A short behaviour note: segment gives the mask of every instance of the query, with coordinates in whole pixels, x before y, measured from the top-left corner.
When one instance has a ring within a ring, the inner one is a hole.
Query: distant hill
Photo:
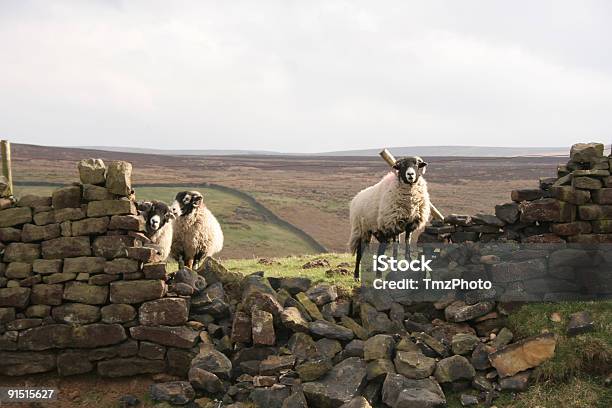
[[[435,156],[488,157],[542,156],[567,156],[568,147],[506,147],[484,146],[413,146],[411,147],[390,147],[389,150],[396,156],[417,155],[429,157]],[[185,149],[175,150],[154,149],[125,147],[84,146],[75,148],[91,150],[99,150],[113,152],[180,156],[241,155],[272,155],[321,156],[376,156],[381,148],[335,151],[315,153],[290,153],[260,150],[247,150],[201,149],[189,150]],[[608,152],[610,147],[606,146]]]

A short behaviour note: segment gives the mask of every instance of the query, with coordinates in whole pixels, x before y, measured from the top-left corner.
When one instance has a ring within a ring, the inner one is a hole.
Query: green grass
[[[206,204],[220,221],[225,235],[224,249],[219,255],[220,259],[297,255],[317,252],[312,245],[295,232],[276,222],[268,217],[241,197],[230,193],[212,188],[193,188],[203,193]],[[150,200],[155,199],[170,203],[174,200],[174,196],[178,191],[191,189],[188,187],[136,187],[136,195],[138,200]],[[50,195],[56,188],[52,186],[16,186],[16,196],[28,194]]]
[[[339,264],[346,263],[352,264],[353,258],[350,254],[328,253],[324,254],[295,256],[282,258],[268,258],[269,264],[263,264],[259,262],[260,258],[242,259],[234,259],[225,261],[223,265],[231,271],[247,274],[259,271],[265,271],[265,276],[274,277],[302,276],[310,278],[314,283],[323,282],[327,282],[332,283],[345,290],[349,291],[356,286],[353,277],[352,266],[344,266],[349,272],[345,275],[335,273],[327,275],[326,271],[330,269],[336,269]],[[324,259],[328,261],[331,266],[306,269],[301,268],[307,263],[318,259]]]
[[[557,347],[555,351],[555,357],[535,370],[536,379],[543,381],[563,381],[578,374],[606,374],[612,367],[612,301],[591,302],[564,302],[529,304],[510,315],[508,325],[518,339],[538,334],[546,331],[555,333],[557,337]],[[595,322],[595,331],[571,337],[566,336],[566,329],[570,314],[584,310],[589,311]],[[554,311],[561,315],[561,322],[555,323],[549,318]]]

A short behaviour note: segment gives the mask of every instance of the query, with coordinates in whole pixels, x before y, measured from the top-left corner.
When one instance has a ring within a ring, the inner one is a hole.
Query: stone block
[[[105,173],[106,175],[106,167],[103,161],[99,159],[90,158],[79,161],[78,165],[78,169],[80,178],[82,184],[104,185],[106,181]]]
[[[66,208],[79,208],[81,205],[81,190],[80,186],[70,186],[62,188],[55,190],[52,194],[52,205],[55,210]]]
[[[43,241],[42,246],[42,256],[46,259],[56,259],[76,257],[89,256],[91,255],[90,241],[88,237],[60,237],[47,241]]]
[[[87,213],[87,217],[96,217],[118,215],[135,215],[137,212],[134,204],[131,200],[120,199],[118,200],[111,200],[93,201],[88,204]]]
[[[94,305],[102,305],[106,303],[108,298],[108,287],[102,286],[91,285],[81,282],[70,282],[66,283],[63,295],[63,299],[70,301]]]
[[[60,225],[55,223],[53,224],[49,224],[42,226],[31,224],[24,224],[22,231],[22,242],[32,242],[45,240],[49,240],[60,236]]]
[[[5,209],[0,211],[0,227],[11,227],[28,223],[32,222],[32,210],[27,207],[16,207]]]
[[[99,235],[103,234],[107,231],[109,223],[109,217],[100,217],[98,218],[88,218],[81,220],[72,222],[71,231],[73,236]]]
[[[119,303],[134,304],[161,298],[166,294],[167,287],[164,281],[158,280],[135,280],[133,281],[122,281],[112,282],[110,285],[110,301],[113,303]]]
[[[130,163],[123,161],[113,161],[108,164],[106,179],[106,187],[111,193],[122,196],[126,196],[130,195],[132,190],[131,185],[132,166]]]

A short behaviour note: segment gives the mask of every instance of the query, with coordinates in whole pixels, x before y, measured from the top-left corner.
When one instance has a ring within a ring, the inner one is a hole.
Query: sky
[[[13,142],[68,146],[126,146],[161,149],[252,149],[302,153],[390,146],[451,145],[506,146],[568,146],[579,141],[611,142],[612,112],[612,2],[606,1],[363,1],[266,1],[123,1],[119,0],[61,1],[0,0],[0,136]]]

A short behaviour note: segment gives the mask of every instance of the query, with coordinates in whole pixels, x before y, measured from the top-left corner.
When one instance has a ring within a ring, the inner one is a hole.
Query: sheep
[[[197,191],[178,192],[171,207],[176,217],[174,228],[174,234],[171,255],[178,260],[182,259],[186,267],[191,268],[205,257],[214,255],[222,250],[224,238],[220,224],[203,202],[203,195]]]
[[[351,253],[356,255],[356,262],[354,274],[355,280],[359,279],[359,270],[364,244],[369,244],[372,235],[379,241],[378,255],[383,255],[390,239],[395,242],[400,233],[405,232],[406,257],[409,258],[409,244],[412,232],[424,228],[430,217],[430,203],[426,180],[422,177],[425,173],[427,164],[419,156],[404,157],[395,163],[394,170],[385,175],[378,183],[359,192],[352,200],[350,204],[350,212],[351,233],[349,243]]]
[[[172,211],[168,205],[160,201],[150,201],[138,202],[137,207],[139,213],[145,220],[145,234],[158,248],[158,253],[162,261],[165,261],[170,255],[173,236],[173,224],[175,217]]]

